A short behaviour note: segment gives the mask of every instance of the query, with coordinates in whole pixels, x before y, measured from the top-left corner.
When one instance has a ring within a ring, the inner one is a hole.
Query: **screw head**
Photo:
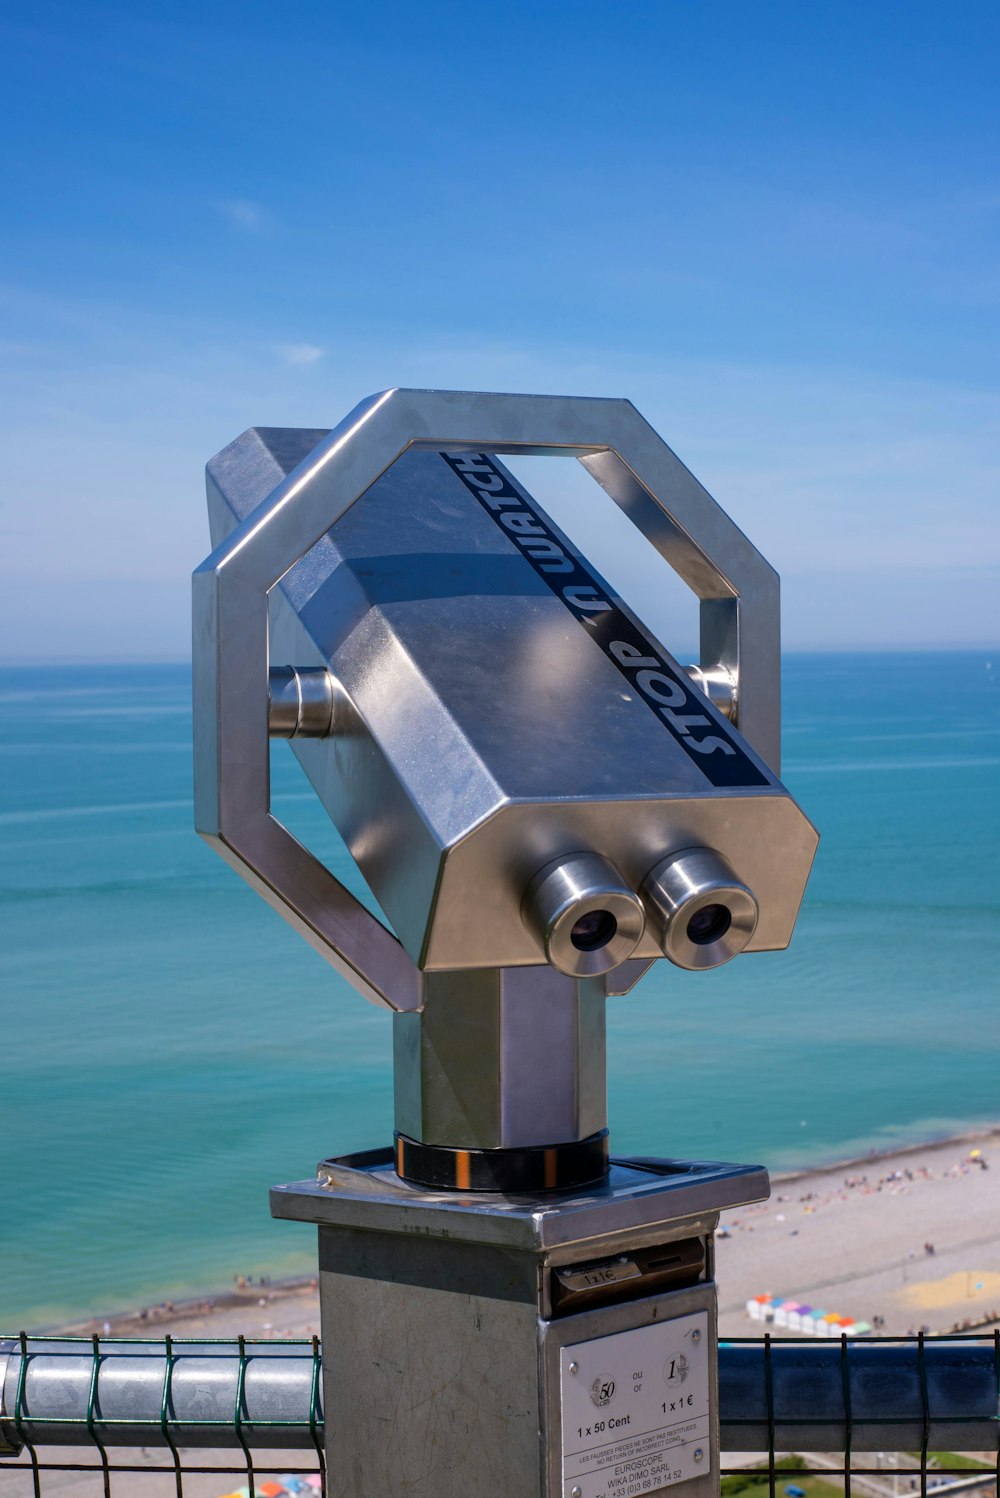
[[[579,1364],[575,1361],[571,1361],[568,1366],[570,1374],[577,1374],[579,1370]]]
[[[577,1485],[570,1490],[570,1498],[582,1498],[582,1489]]]
[[[697,1462],[701,1462],[704,1458],[704,1450],[698,1446],[693,1453],[693,1459]]]
[[[702,1334],[700,1330],[696,1328],[692,1331],[691,1335],[693,1343],[700,1343]]]

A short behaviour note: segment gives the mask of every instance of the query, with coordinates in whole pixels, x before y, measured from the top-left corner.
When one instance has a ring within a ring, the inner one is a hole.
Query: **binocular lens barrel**
[[[650,925],[666,957],[682,968],[696,970],[720,965],[741,952],[753,936],[759,914],[757,900],[748,887],[740,882],[724,859],[711,849],[689,848],[670,855],[650,870],[641,889]]]
[[[629,957],[642,937],[645,921],[642,903],[608,860],[594,853],[578,853],[546,865],[529,884],[521,910],[525,923],[539,941],[547,961],[561,972],[577,978],[601,975],[614,969]]]
[[[661,860],[644,879],[640,898],[605,857],[591,852],[573,854],[548,864],[530,882],[522,904],[522,917],[552,966],[571,977],[582,978],[607,973],[632,956],[647,924],[665,956],[683,969],[700,970],[722,965],[743,950],[753,936],[759,915],[758,901],[718,852],[707,848],[686,848]]]

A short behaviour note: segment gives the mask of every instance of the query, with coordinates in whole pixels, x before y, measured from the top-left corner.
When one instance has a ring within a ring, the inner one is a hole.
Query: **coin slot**
[[[551,1271],[551,1299],[553,1316],[564,1316],[580,1310],[641,1299],[661,1292],[695,1285],[707,1277],[707,1256],[705,1239],[695,1237],[635,1250],[607,1258],[558,1267]]]

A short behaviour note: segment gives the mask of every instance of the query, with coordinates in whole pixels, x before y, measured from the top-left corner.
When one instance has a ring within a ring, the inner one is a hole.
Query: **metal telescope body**
[[[393,390],[364,402],[333,431],[251,428],[207,467],[213,552],[194,576],[196,827],[367,999],[394,1011],[395,1138],[391,1149],[322,1164],[316,1181],[275,1189],[273,1211],[319,1223],[324,1334],[349,1367],[327,1360],[330,1459],[349,1464],[353,1495],[466,1493],[505,1463],[501,1490],[515,1498],[601,1498],[658,1491],[679,1482],[718,1487],[711,1237],[720,1209],[767,1194],[762,1169],[676,1161],[612,1162],[607,1129],[604,1008],[661,957],[690,972],[789,943],[818,837],[777,777],[780,731],[778,577],[628,401]],[[504,454],[576,456],[702,600],[700,665],[681,667],[503,465]],[[387,919],[379,921],[269,813],[269,738],[286,738]],[[476,1377],[494,1424],[481,1451],[459,1431]],[[389,1375],[374,1343],[396,1323],[419,1340]],[[411,1404],[387,1456],[376,1422],[381,1399]],[[467,1373],[420,1402],[460,1352]],[[436,1425],[432,1456],[423,1432],[428,1409]],[[581,1384],[586,1349],[598,1372]]]

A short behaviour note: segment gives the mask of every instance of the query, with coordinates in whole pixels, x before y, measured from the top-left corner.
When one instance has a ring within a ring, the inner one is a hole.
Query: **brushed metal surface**
[[[89,1338],[83,1352],[80,1339],[28,1339],[24,1364],[18,1343],[0,1341],[0,1453],[16,1452],[23,1440],[42,1445],[88,1446],[93,1454],[95,1431],[106,1446],[216,1448],[239,1444],[240,1434],[252,1450],[316,1450],[309,1422],[315,1366],[312,1352],[293,1345],[254,1339],[246,1348],[242,1377],[238,1345],[234,1342],[175,1342],[169,1367],[163,1340],[102,1341],[97,1361]],[[93,1432],[88,1426],[88,1408],[97,1413]],[[243,1417],[238,1430],[233,1414],[239,1406]],[[169,1376],[170,1400],[165,1405],[164,1390]],[[170,1416],[168,1433],[163,1428],[164,1411]],[[315,1411],[322,1431],[322,1404]]]
[[[627,401],[391,390],[367,400],[331,432],[251,429],[208,464],[208,498],[214,551],[194,576],[195,815],[199,832],[366,997],[396,1012],[396,1127],[409,1138],[456,1148],[497,1149],[570,1143],[602,1129],[606,1113],[603,995],[627,990],[663,952],[691,968],[735,949],[735,934],[690,956],[675,940],[661,875],[673,855],[693,847],[731,871],[730,900],[760,907],[746,950],[780,949],[790,940],[817,836],[759,751],[777,758],[777,577]],[[696,685],[494,456],[506,451],[577,455],[702,599],[703,657]],[[378,920],[270,814],[269,735],[286,737],[385,916]]]
[[[308,737],[327,738],[334,730],[334,705],[336,694],[336,683],[326,668],[272,667],[269,671],[269,732],[271,737],[285,738]]]
[[[706,1209],[705,1187],[717,1202],[748,1201],[766,1180],[766,1173],[732,1167],[669,1162],[621,1164],[612,1187],[543,1202],[493,1197],[464,1210],[467,1197],[391,1187],[377,1161],[325,1162],[321,1197],[296,1186],[276,1192],[271,1209],[319,1223],[320,1302],[324,1345],[337,1351],[323,1366],[328,1467],[355,1498],[380,1498],[399,1491],[430,1498],[462,1498],[487,1486],[514,1498],[555,1498],[561,1494],[559,1348],[704,1310],[709,1316],[710,1430],[704,1475],[687,1484],[687,1492],[707,1498],[717,1475],[718,1430],[714,1284],[708,1276],[689,1288],[655,1293],[553,1318],[552,1278],[560,1265],[681,1238],[710,1237],[719,1213]],[[580,1210],[585,1200],[589,1208],[582,1239]],[[285,1211],[296,1200],[302,1214]]]
[[[546,966],[425,975],[423,1011],[394,1016],[393,1057],[396,1131],[425,1143],[469,1149],[495,1149],[571,1142],[595,1134],[607,1126],[605,1020],[605,986],[602,978],[576,981]]]
[[[702,1161],[654,1161],[614,1160],[605,1183],[578,1191],[519,1198],[483,1193],[437,1192],[402,1181],[394,1173],[390,1151],[372,1151],[365,1156],[321,1162],[316,1178],[271,1188],[271,1215],[278,1218],[407,1235],[440,1237],[551,1253],[553,1263],[614,1252],[619,1244],[636,1247],[661,1240],[671,1224],[684,1220],[696,1234],[713,1232],[721,1210],[767,1199],[771,1188],[765,1167]]]
[[[759,918],[759,910],[753,892],[737,880],[732,870],[716,852],[701,848],[689,848],[672,855],[650,871],[643,883],[643,895],[657,938],[665,955],[680,968],[698,970],[721,965],[742,952],[751,940]],[[698,918],[707,924],[699,934]]]
[[[535,874],[523,896],[521,914],[527,929],[534,935],[548,963],[562,973],[579,978],[604,975],[632,956],[645,925],[645,915],[639,895],[627,886],[607,859],[592,853],[578,853],[551,863]]]
[[[995,1449],[998,1405],[995,1351],[990,1336],[977,1339],[938,1338],[821,1343],[772,1341],[722,1342],[719,1347],[719,1399],[722,1451],[766,1451],[772,1440],[777,1451],[844,1452],[849,1433],[852,1452],[919,1451],[926,1431],[930,1451],[973,1452]],[[174,1341],[172,1350],[170,1438],[186,1446],[238,1451],[242,1439],[251,1450],[315,1449],[310,1417],[313,1405],[314,1356],[309,1346],[256,1341],[250,1346],[244,1390],[245,1415],[238,1429],[233,1417],[241,1361],[236,1339],[201,1345]],[[37,1445],[94,1448],[86,1417],[95,1365],[90,1338],[29,1339],[19,1434],[15,1414],[22,1359],[16,1339],[0,1339],[0,1455],[16,1455],[25,1439]],[[105,1446],[167,1447],[161,1414],[167,1363],[163,1339],[125,1344],[102,1340],[97,1385],[100,1437]],[[321,1396],[314,1411],[318,1438],[325,1436]],[[344,1356],[336,1345],[327,1352],[331,1360]]]
[[[383,1498],[401,1493],[413,1498],[469,1498],[470,1494],[494,1492],[508,1498],[542,1498],[535,1325],[537,1316],[535,1263],[530,1255],[439,1241],[320,1229],[320,1294],[323,1337],[338,1353],[323,1366],[328,1471],[337,1474],[339,1490],[353,1498]]]
[[[594,420],[616,422],[655,468],[650,430],[626,402],[567,402],[569,412],[547,398],[473,397],[395,392],[319,442],[262,503],[261,493],[280,470],[274,448],[290,463],[316,434],[248,433],[209,466],[216,551],[195,579],[216,613],[217,659],[249,665],[241,615],[269,573],[271,657],[312,669],[327,666],[336,681],[338,732],[328,740],[294,739],[293,746],[414,966],[426,970],[533,965],[545,955],[519,916],[523,890],[543,864],[590,847],[615,863],[634,890],[655,863],[686,842],[707,842],[725,856],[760,900],[762,916],[750,950],[787,945],[815,843],[815,833],[758,757],[762,783],[741,796],[711,785],[642,699],[623,690],[619,672],[435,451],[410,451],[370,485],[362,503],[344,508],[349,487],[331,494],[333,472],[356,476],[380,449],[419,409],[448,433],[462,410],[472,431],[504,427],[504,446],[523,449],[532,420],[549,447],[583,447],[566,437]],[[199,827],[238,865],[256,838],[274,861],[261,871],[271,899],[324,950],[322,888],[342,913],[339,936],[349,950],[329,955],[370,996],[403,1010],[420,1007],[419,981],[385,932],[262,810],[267,778],[251,720],[252,682],[217,716],[226,729],[227,754],[210,728],[199,756]],[[749,591],[762,589],[770,570],[710,500],[704,536],[720,548],[727,599],[744,565]],[[682,484],[670,501],[690,524],[708,496]],[[337,521],[304,556],[302,539],[319,521],[322,490]],[[301,910],[281,894],[286,876],[318,897]],[[221,763],[238,807],[227,819],[217,771]],[[634,955],[655,959],[661,951],[648,933]],[[222,593],[233,595],[230,633],[223,628]],[[698,694],[704,722],[726,718]],[[276,556],[265,573],[259,554],[271,545]],[[663,473],[676,482],[679,464],[665,461]],[[708,576],[685,562],[689,580]],[[288,519],[298,506],[301,530]],[[409,446],[428,444],[421,431]]]

